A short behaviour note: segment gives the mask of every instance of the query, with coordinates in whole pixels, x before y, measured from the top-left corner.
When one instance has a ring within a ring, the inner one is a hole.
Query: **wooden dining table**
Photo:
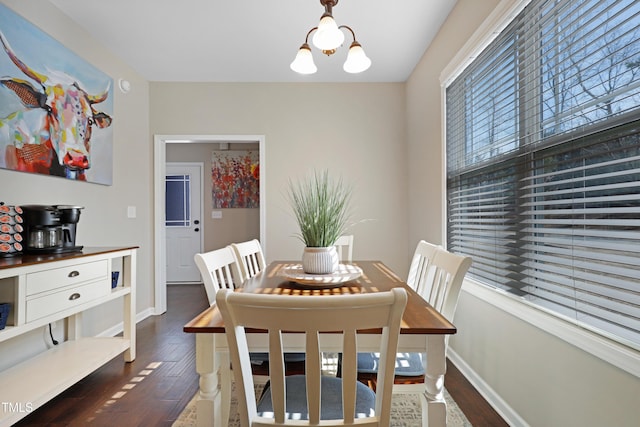
[[[350,263],[363,271],[359,278],[342,283],[334,283],[323,286],[295,283],[285,274],[300,263],[288,261],[277,261],[268,265],[266,269],[244,283],[237,291],[242,292],[283,295],[304,295],[326,298],[329,305],[331,295],[357,294],[387,291],[396,287],[404,287],[408,293],[408,300],[403,317],[398,347],[398,352],[425,352],[427,361],[424,382],[419,388],[427,400],[427,426],[446,426],[446,406],[443,393],[446,368],[446,336],[456,333],[456,328],[381,261],[358,261]],[[219,309],[214,305],[204,311],[184,326],[184,332],[196,334],[196,369],[200,377],[196,412],[197,426],[226,426],[229,414],[232,378],[228,345],[225,334],[225,328]],[[379,350],[380,330],[367,330],[358,332],[358,351],[374,352]],[[246,329],[250,352],[264,352],[268,350],[267,330]],[[304,352],[304,334],[283,334],[283,349],[288,352]],[[340,352],[341,337],[337,334],[321,334],[322,350]]]

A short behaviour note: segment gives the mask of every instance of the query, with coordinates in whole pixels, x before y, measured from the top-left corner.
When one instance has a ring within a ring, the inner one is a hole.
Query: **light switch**
[[[136,218],[136,206],[128,206],[127,209],[127,217],[130,218]]]
[[[211,214],[212,219],[222,219],[222,211],[220,210],[213,210]]]

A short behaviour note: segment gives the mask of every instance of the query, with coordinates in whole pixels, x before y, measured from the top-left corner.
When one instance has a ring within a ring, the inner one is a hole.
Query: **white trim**
[[[469,39],[442,71],[440,77],[441,85],[445,88],[449,86],[462,72],[514,19],[532,0],[502,0]]]
[[[441,146],[442,160],[441,175],[442,190],[441,193],[441,218],[443,219],[441,222],[441,243],[446,249],[447,245],[448,203],[447,196],[447,149],[446,140],[447,136],[446,113],[447,112],[446,105],[446,88],[443,84],[441,87],[441,131],[442,139]]]
[[[483,397],[504,420],[510,427],[528,427],[529,425],[521,416],[508,405],[506,401],[487,384],[482,377],[475,372],[450,346],[447,351],[447,357]]]
[[[264,251],[267,252],[266,231],[266,141],[264,135],[183,135],[154,135],[154,273],[155,280],[154,291],[154,314],[158,315],[166,312],[167,307],[166,296],[166,255],[165,244],[166,240],[164,223],[165,195],[166,143],[217,143],[222,142],[245,143],[259,143],[259,157],[260,167],[259,171],[260,189],[260,241]]]
[[[155,310],[154,314],[159,315],[166,312],[167,303],[166,298],[166,292],[162,291],[166,283],[166,250],[165,213],[163,208],[165,205],[165,188],[158,183],[164,183],[165,179],[166,150],[165,141],[160,137],[154,135],[154,273],[155,280],[154,291],[154,304]]]
[[[606,338],[599,334],[583,328],[571,322],[562,319],[552,314],[547,313],[537,306],[526,301],[510,295],[505,291],[482,284],[471,279],[465,279],[462,290],[476,297],[517,318],[522,320],[543,331],[557,337],[578,348],[637,377],[640,377],[640,352],[617,342]]]

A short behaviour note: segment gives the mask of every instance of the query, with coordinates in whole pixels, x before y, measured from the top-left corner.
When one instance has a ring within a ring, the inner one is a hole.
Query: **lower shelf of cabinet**
[[[97,337],[91,337],[62,343],[57,346],[0,373],[0,426],[9,426],[19,420],[92,372],[126,350],[130,347],[130,341],[120,337],[109,338]]]

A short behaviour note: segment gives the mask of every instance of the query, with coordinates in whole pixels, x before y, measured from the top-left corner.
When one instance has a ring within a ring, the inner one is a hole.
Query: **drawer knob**
[[[79,299],[81,295],[78,293],[74,293],[70,295],[69,300],[74,300]]]
[[[80,273],[76,270],[71,271],[68,275],[68,277],[72,278],[75,277],[79,276]]]

